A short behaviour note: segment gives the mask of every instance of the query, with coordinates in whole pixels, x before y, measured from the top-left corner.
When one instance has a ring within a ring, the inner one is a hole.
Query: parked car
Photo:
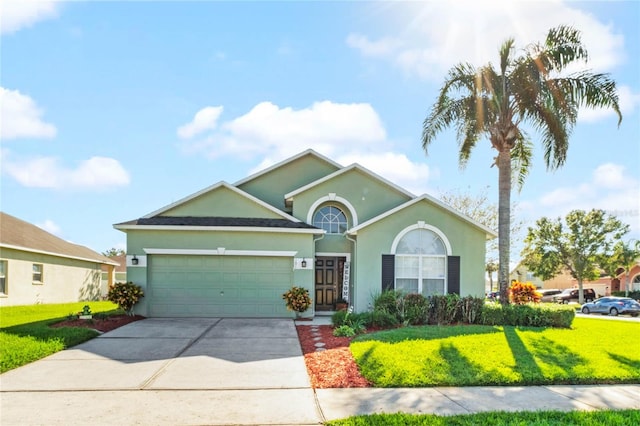
[[[579,301],[579,289],[565,289],[562,293],[555,295],[553,300],[558,303],[562,303],[566,304],[572,301]],[[583,291],[584,300],[587,302],[591,302],[595,300],[597,296],[594,290],[588,288],[584,288]]]
[[[613,296],[609,297],[603,297],[593,302],[584,304],[581,309],[584,314],[596,313],[607,314],[614,316],[621,314],[629,314],[634,317],[640,316],[640,303],[628,297],[616,297]]]
[[[542,295],[540,302],[554,302],[554,297],[559,294],[562,293],[562,290],[556,289],[540,289],[536,291]]]

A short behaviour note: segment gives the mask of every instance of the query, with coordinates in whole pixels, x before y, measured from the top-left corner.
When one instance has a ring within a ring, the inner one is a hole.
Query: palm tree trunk
[[[502,304],[508,304],[509,271],[510,257],[510,220],[511,214],[510,209],[511,205],[510,201],[512,180],[511,179],[512,170],[511,161],[511,151],[507,148],[499,151],[497,162],[499,177],[498,224],[498,248],[499,252],[498,279],[500,290],[500,299]]]

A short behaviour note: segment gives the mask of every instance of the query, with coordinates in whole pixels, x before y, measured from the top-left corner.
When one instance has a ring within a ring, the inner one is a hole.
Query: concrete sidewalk
[[[206,319],[149,319],[133,323],[78,346],[0,375],[0,424],[6,425],[228,425],[311,425],[359,414],[388,412],[429,413],[447,415],[499,410],[515,411],[548,409],[569,410],[620,409],[625,408],[640,409],[640,385],[597,386],[491,387],[395,389],[320,389],[315,391],[311,388],[294,324],[292,320]]]
[[[363,389],[316,389],[317,399],[324,419],[331,420],[362,414],[403,412],[407,413],[448,415],[467,414],[491,411],[523,411],[556,410],[561,411],[611,409],[640,409],[640,384],[628,385],[602,386],[598,385],[572,386],[489,387],[478,387],[406,388],[384,389],[377,388]]]

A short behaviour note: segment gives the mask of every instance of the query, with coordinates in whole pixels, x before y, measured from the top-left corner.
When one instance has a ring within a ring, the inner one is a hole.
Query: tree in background
[[[548,169],[557,169],[565,163],[569,144],[569,136],[577,120],[579,107],[610,107],[617,113],[620,123],[622,119],[615,82],[605,74],[595,74],[589,71],[578,71],[567,74],[566,69],[579,61],[588,62],[588,53],[581,41],[580,32],[565,25],[549,30],[545,42],[529,45],[520,56],[514,56],[515,42],[509,38],[499,49],[500,64],[497,71],[491,63],[477,69],[469,63],[461,63],[450,69],[437,99],[423,125],[422,145],[425,152],[438,134],[451,126],[456,128],[459,147],[459,165],[464,167],[481,136],[487,138],[497,153],[494,163],[498,169],[498,201],[499,267],[498,276],[502,302],[507,303],[508,278],[509,274],[512,170],[516,172],[518,185],[523,184],[529,168],[534,144],[523,128],[525,124],[540,132],[545,161]]]
[[[102,251],[102,255],[108,257],[113,257],[123,255],[125,255],[125,250],[116,248],[112,248],[108,250],[103,252]]]
[[[601,259],[612,256],[614,244],[628,232],[629,226],[621,222],[613,216],[607,214],[602,210],[593,209],[589,212],[578,210],[571,211],[566,217],[564,222],[559,218],[554,221],[544,217],[538,220],[535,228],[529,228],[522,254],[523,259],[522,263],[537,276],[544,280],[552,278],[566,269],[578,282],[579,298],[580,305],[584,302],[583,287],[583,281],[596,279],[599,274]]]
[[[493,230],[498,230],[498,205],[490,201],[487,194],[487,187],[478,194],[476,196],[469,191],[464,193],[459,191],[451,191],[442,193],[439,197],[443,202],[477,222]],[[493,239],[486,242],[486,249],[485,270],[488,275],[490,283],[490,290],[493,291],[493,273],[498,272],[498,239]],[[512,214],[510,222],[510,229],[511,237],[519,238],[524,225],[522,221],[516,219],[514,215],[515,209],[513,205],[511,209]]]

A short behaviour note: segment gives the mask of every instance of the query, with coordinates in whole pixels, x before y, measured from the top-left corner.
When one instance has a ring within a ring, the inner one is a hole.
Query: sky
[[[497,204],[497,169],[491,166],[495,153],[486,139],[479,142],[464,170],[458,165],[458,147],[453,130],[440,133],[426,154],[421,145],[422,125],[450,68],[458,63],[497,64],[499,45],[513,37],[520,52],[528,44],[542,41],[550,28],[563,24],[578,28],[591,57],[586,67],[594,72],[607,73],[616,81],[623,120],[619,127],[614,112],[603,110],[581,110],[571,137],[566,165],[555,171],[548,171],[538,148],[523,189],[513,192],[515,219],[531,227],[539,217],[561,218],[574,209],[602,208],[632,227],[625,239],[640,237],[640,1],[620,1],[378,1],[220,2],[3,0],[0,11],[0,209],[74,243],[102,252],[112,248],[125,248],[126,235],[114,229],[113,224],[138,218],[220,181],[232,183],[310,147],[345,166],[356,162],[415,194],[487,194]],[[533,143],[539,146],[540,136],[532,130]]]

